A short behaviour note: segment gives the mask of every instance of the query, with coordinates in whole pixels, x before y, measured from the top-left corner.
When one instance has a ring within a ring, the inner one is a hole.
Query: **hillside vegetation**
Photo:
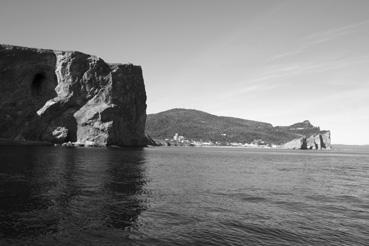
[[[307,136],[320,132],[320,128],[312,126],[309,121],[306,121],[289,126],[280,126],[274,127],[269,123],[261,122],[230,117],[218,116],[197,110],[177,108],[155,114],[149,114],[147,118],[146,127],[146,133],[154,139],[171,139],[177,133],[183,136],[187,139],[226,143],[227,142],[250,143],[254,141],[261,140],[266,143],[279,145],[304,135]]]

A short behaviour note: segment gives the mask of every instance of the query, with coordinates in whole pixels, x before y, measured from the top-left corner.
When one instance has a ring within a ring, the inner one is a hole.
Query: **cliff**
[[[298,123],[285,127],[278,127],[290,132],[294,132],[299,137],[282,145],[283,148],[292,149],[314,149],[318,150],[325,149],[331,149],[331,140],[330,131],[321,131],[319,127],[313,126],[307,119],[305,121]]]
[[[288,126],[274,126],[269,123],[261,122],[230,117],[218,116],[197,110],[183,109],[172,109],[155,114],[149,114],[147,118],[146,129],[148,135],[160,142],[165,139],[173,139],[173,136],[177,133],[182,136],[190,142],[211,142],[217,145],[231,145],[244,144],[278,146],[279,148],[294,149],[330,149],[330,131],[321,131],[319,127],[313,126],[309,121],[305,121]]]
[[[281,147],[287,149],[303,149],[316,150],[327,149],[331,149],[331,142],[330,131],[321,131],[321,132],[308,136],[303,136],[292,140],[282,145]]]
[[[0,45],[0,138],[17,141],[42,141],[54,143],[75,142],[82,144],[103,146],[108,145],[131,146],[142,146],[146,144],[145,132],[146,112],[146,94],[141,67],[128,64],[109,64],[100,58],[75,51],[59,51],[29,48],[5,45]]]

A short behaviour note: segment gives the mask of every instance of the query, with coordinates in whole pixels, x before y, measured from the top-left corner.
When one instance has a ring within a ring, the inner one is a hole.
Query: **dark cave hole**
[[[32,81],[31,88],[33,96],[34,95],[40,95],[41,93],[43,82],[45,81],[46,77],[43,73],[36,73]]]

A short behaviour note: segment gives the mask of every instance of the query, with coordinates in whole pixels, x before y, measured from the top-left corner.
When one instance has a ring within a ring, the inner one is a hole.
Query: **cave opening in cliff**
[[[39,95],[41,94],[42,86],[46,78],[46,76],[42,73],[38,73],[34,75],[31,86],[31,90],[33,95]]]

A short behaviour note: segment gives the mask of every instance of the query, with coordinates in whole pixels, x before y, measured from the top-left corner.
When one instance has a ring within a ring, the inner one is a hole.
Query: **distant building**
[[[178,142],[183,142],[185,140],[184,136],[178,136],[177,139]]]

